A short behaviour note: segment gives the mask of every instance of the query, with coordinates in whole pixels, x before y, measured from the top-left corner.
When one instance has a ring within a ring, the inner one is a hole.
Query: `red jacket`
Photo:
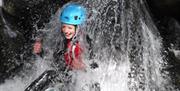
[[[65,62],[68,68],[69,67],[71,69],[81,70],[85,68],[85,65],[82,60],[82,55],[83,51],[78,41],[74,46],[69,39],[68,41],[67,39],[67,46],[66,44],[67,50],[64,55]]]

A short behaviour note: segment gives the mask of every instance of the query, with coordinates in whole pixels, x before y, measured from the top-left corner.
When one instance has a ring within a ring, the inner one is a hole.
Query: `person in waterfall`
[[[82,23],[83,25],[86,19],[86,9],[82,6],[78,4],[72,3],[71,4],[65,5],[62,10],[60,14],[59,15],[59,20],[61,24],[60,32],[62,33],[65,38],[64,42],[65,46],[65,48],[61,51],[57,50],[57,52],[55,52],[55,58],[58,58],[58,56],[63,54],[65,62],[66,68],[76,70],[84,70],[86,67],[85,63],[83,62],[82,55],[85,49],[84,49],[85,47],[81,45],[80,41],[78,40],[80,39],[79,37],[84,35],[86,36],[85,38],[90,45],[91,47],[91,43],[88,41],[92,41],[91,40],[88,35],[87,37],[85,34],[84,31],[80,30],[80,28],[79,28]],[[35,43],[34,46],[34,53],[38,54],[42,51],[41,50],[42,45],[39,38]],[[97,64],[92,63],[91,66],[93,68],[97,67]]]

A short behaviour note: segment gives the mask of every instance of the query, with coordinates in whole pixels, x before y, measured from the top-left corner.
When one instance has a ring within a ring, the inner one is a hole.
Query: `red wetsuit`
[[[72,44],[70,40],[67,40],[67,46],[66,44],[67,50],[64,55],[65,61],[65,62],[68,68],[69,66],[70,69],[83,70],[85,67],[85,65],[82,60],[82,53],[83,51],[81,47],[80,46],[79,42],[78,42],[74,45]],[[74,46],[74,48],[72,47]],[[74,53],[73,52],[74,49]]]

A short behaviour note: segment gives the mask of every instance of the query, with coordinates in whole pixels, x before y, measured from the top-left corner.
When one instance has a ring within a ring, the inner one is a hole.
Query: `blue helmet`
[[[84,7],[80,5],[72,3],[67,5],[63,8],[63,9],[59,17],[60,21],[60,22],[68,24],[77,25],[81,24],[85,21],[86,17],[86,11]]]

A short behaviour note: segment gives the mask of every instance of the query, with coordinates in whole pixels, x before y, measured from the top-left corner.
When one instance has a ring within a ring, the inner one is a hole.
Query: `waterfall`
[[[4,30],[4,34],[5,34],[11,38],[17,37],[17,33],[11,30],[13,29],[10,28],[10,24],[6,21],[2,12],[2,8],[0,8],[0,16],[4,25],[4,29],[2,30]],[[3,3],[1,2],[0,2],[1,5]]]
[[[150,16],[145,6],[145,2],[141,0],[135,0],[137,1],[129,0],[100,0],[96,1],[90,0],[92,1],[84,1],[80,2],[87,6],[90,14],[91,12],[91,17],[88,21],[86,30],[94,41],[95,58],[94,59],[100,66],[95,70],[91,70],[86,73],[75,74],[78,75],[74,78],[79,80],[79,86],[76,91],[80,91],[82,84],[87,83],[93,84],[93,81],[99,82],[101,91],[174,91],[173,87],[168,76],[168,72],[164,70],[167,63],[163,56],[162,52],[163,50],[162,41],[161,37]]]
[[[143,0],[79,0],[78,2],[82,4],[87,8],[88,14],[88,20],[83,28],[86,33],[92,38],[93,42],[93,46],[94,58],[90,60],[86,57],[84,60],[87,66],[86,72],[76,71],[72,72],[72,85],[70,82],[69,88],[73,91],[98,91],[94,85],[98,85],[100,91],[177,91],[174,89],[167,71],[163,70],[166,68],[167,63],[162,52],[163,50],[162,39],[150,16]],[[36,62],[41,61],[48,61],[53,62],[53,52],[56,51],[54,47],[60,41],[62,41],[62,39],[55,30],[59,27],[58,16],[54,16],[54,17],[46,28],[41,30],[46,34],[43,45],[46,53],[42,59],[35,60]],[[92,61],[96,62],[100,66],[95,69],[91,69],[89,65],[90,65]],[[42,67],[41,70],[36,69],[37,73],[42,73]],[[21,81],[26,83],[26,87],[30,82],[26,81]],[[45,62],[40,65],[45,65],[50,64]],[[23,91],[21,87],[20,89],[14,91]],[[11,91],[10,89],[6,91]],[[3,90],[7,88],[3,88]]]

